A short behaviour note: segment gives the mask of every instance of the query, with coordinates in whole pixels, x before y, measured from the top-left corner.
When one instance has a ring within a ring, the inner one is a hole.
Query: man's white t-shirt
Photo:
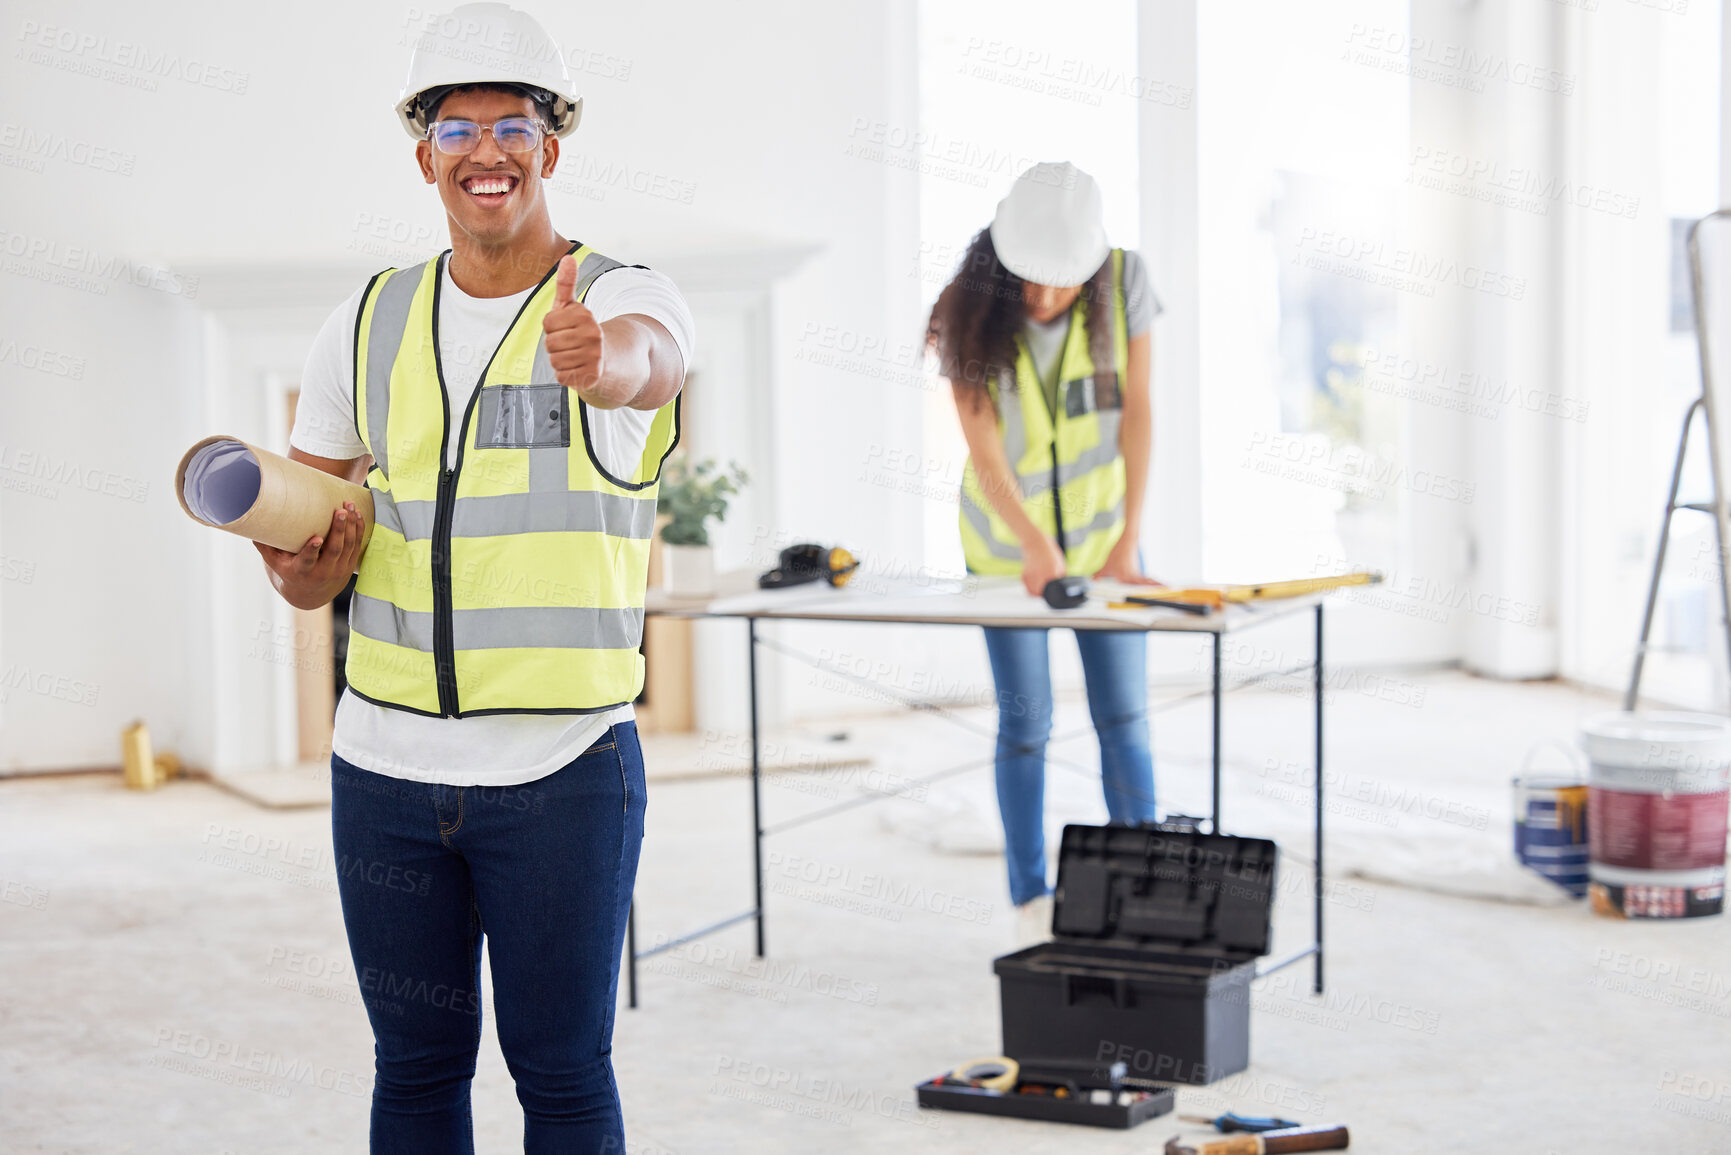
[[[454,785],[515,785],[541,778],[575,759],[616,723],[635,716],[629,703],[603,713],[568,715],[506,714],[459,718],[436,718],[380,706],[345,692],[337,708],[333,745],[334,753],[362,769],[405,779]],[[322,326],[307,360],[290,445],[308,454],[347,461],[367,453],[355,425],[353,380],[355,323],[363,288],[337,308]],[[447,447],[447,468],[454,468],[458,445],[457,428],[483,369],[533,289],[500,298],[473,298],[455,285],[446,265],[440,290],[439,352],[454,430]],[[668,330],[688,366],[695,327],[688,307],[670,278],[646,269],[623,267],[605,273],[592,284],[584,302],[600,321],[627,314],[649,315]],[[623,408],[588,410],[590,439],[598,459],[613,476],[630,476],[642,454],[654,413]]]

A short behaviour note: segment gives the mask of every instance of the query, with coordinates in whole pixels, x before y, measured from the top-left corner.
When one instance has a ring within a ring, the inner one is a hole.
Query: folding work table
[[[763,844],[767,831],[762,816],[757,662],[759,646],[770,644],[758,636],[759,621],[775,621],[1130,630],[1152,633],[1200,633],[1212,635],[1211,833],[1221,832],[1222,637],[1309,610],[1315,619],[1313,656],[1315,793],[1314,854],[1314,941],[1260,965],[1258,977],[1313,957],[1315,993],[1323,991],[1323,603],[1326,593],[1230,605],[1204,616],[1166,608],[1111,610],[1105,604],[1123,594],[1151,590],[1098,581],[1083,607],[1054,611],[1040,599],[1028,596],[1017,579],[972,579],[899,590],[871,590],[869,581],[834,589],[823,583],[778,590],[757,590],[750,574],[725,574],[715,597],[676,597],[658,589],[649,589],[645,614],[682,618],[738,618],[746,623],[749,709],[754,907],[639,952],[636,946],[634,902],[628,928],[628,1005],[637,1006],[637,963],[749,919],[755,924],[755,954],[765,955]],[[895,793],[855,798],[809,817],[820,817]]]

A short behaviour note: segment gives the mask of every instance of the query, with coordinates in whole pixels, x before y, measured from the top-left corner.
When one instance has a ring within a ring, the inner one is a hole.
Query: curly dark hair
[[[931,311],[926,334],[927,343],[937,351],[940,373],[951,381],[959,396],[978,406],[991,403],[987,385],[1007,373],[1013,382],[1016,359],[1015,338],[1026,321],[1022,279],[1005,267],[998,258],[987,227],[976,233],[963,255],[956,272],[940,294]],[[1089,356],[1098,367],[1113,364],[1113,309],[1094,309],[1094,303],[1112,301],[1113,262],[1109,256],[1081,289],[1081,297],[1088,305]]]

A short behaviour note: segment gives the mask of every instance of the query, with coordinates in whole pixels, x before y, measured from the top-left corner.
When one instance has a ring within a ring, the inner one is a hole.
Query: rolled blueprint
[[[217,435],[198,442],[183,457],[176,473],[176,491],[182,507],[194,520],[283,550],[298,552],[311,537],[327,535],[334,512],[350,501],[363,519],[363,549],[370,538],[374,522],[374,508],[370,490],[229,436]]]

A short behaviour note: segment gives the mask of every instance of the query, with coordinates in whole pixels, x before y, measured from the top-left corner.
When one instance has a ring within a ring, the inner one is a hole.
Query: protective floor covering
[[[1506,685],[1445,672],[1409,678],[1422,696],[1336,692],[1330,703],[1330,860],[1361,875],[1337,875],[1328,895],[1328,993],[1313,997],[1307,963],[1255,983],[1250,1071],[1177,1096],[1180,1112],[1259,1111],[1350,1124],[1357,1153],[1731,1151],[1731,931],[1723,918],[1669,924],[1608,922],[1574,904],[1530,905],[1498,881],[1497,855],[1508,839],[1508,780],[1533,742],[1570,737],[1579,718],[1615,703],[1559,685]],[[364,1151],[371,1044],[340,926],[324,811],[265,811],[203,783],[176,783],[153,795],[129,795],[109,776],[0,782],[0,1152],[285,1152]],[[1161,1118],[1128,1133],[918,1111],[913,1084],[998,1045],[994,958],[1012,939],[999,858],[980,851],[993,837],[989,770],[774,835],[766,857],[769,960],[754,961],[743,925],[644,964],[641,1009],[618,1012],[615,1053],[633,1155],[723,1152],[1150,1152],[1186,1126]],[[654,783],[639,897],[639,940],[646,945],[749,906],[749,795],[741,779]],[[1282,692],[1244,692],[1229,698],[1226,828],[1280,838],[1284,853],[1275,950],[1303,941],[1309,929],[1308,701]],[[983,757],[986,741],[927,714],[847,722],[875,770],[915,776]],[[1157,715],[1161,808],[1205,812],[1207,710],[1197,702]],[[763,793],[769,825],[896,782],[841,769],[827,775],[776,775]],[[520,1150],[520,1113],[490,1029],[474,1090],[478,1151]],[[1055,746],[1048,796],[1054,823],[1100,815],[1094,757],[1085,736]],[[1059,733],[1085,725],[1079,701],[1062,707]],[[1497,901],[1438,892],[1476,888]]]

